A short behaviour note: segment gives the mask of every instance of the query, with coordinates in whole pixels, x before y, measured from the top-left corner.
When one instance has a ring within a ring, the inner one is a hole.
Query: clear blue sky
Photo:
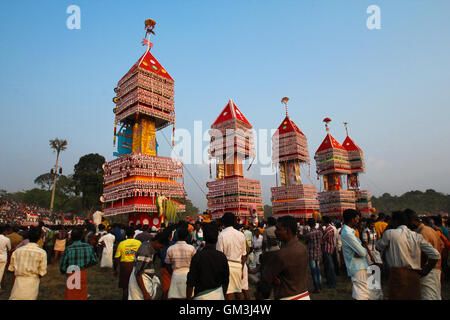
[[[284,117],[280,97],[290,96],[290,115],[307,137],[312,157],[325,135],[322,119],[327,116],[334,120],[330,125],[333,136],[341,142],[345,136],[342,121],[350,122],[350,136],[364,149],[368,170],[361,183],[376,196],[386,192],[398,195],[410,190],[432,189],[450,194],[450,107],[450,25],[448,0],[408,0],[384,1],[378,0],[242,1],[86,1],[1,1],[0,6],[0,91],[0,123],[2,142],[0,161],[0,187],[11,192],[31,188],[35,177],[50,170],[55,160],[47,141],[56,137],[68,139],[68,149],[60,156],[64,174],[72,173],[74,165],[82,155],[94,152],[113,160],[113,87],[143,52],[140,42],[144,34],[143,26],[145,18],[153,18],[157,23],[152,52],[175,80],[176,127],[193,130],[194,120],[202,120],[205,130],[214,120],[231,97],[256,129],[275,129]],[[81,30],[68,30],[66,7],[76,3],[81,9]],[[381,30],[367,30],[367,7],[373,3],[381,8]],[[206,209],[206,200],[186,172],[185,179],[188,195],[201,210]],[[261,178],[265,203],[270,204],[270,188],[275,182],[274,176],[260,177],[258,165],[250,169],[250,178]],[[207,166],[189,165],[189,169],[204,188],[210,174]],[[169,155],[169,150],[159,133],[160,155]],[[311,181],[318,185],[312,165]],[[170,135],[172,129],[165,129],[166,136]]]

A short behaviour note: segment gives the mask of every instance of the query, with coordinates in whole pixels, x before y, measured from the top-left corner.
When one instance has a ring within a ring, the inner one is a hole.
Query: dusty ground
[[[121,300],[121,289],[118,288],[118,279],[113,277],[111,269],[103,270],[98,266],[94,266],[88,270],[88,291],[90,295],[89,300]],[[65,276],[61,275],[56,265],[49,265],[47,275],[41,279],[39,298],[41,300],[60,300],[64,299],[64,294]],[[311,299],[316,300],[351,300],[351,287],[350,280],[345,274],[337,277],[337,289],[324,289],[318,294],[311,294]],[[6,272],[5,287],[0,290],[0,300],[5,300],[9,298],[11,287],[11,274]],[[450,282],[448,278],[443,284],[443,299],[449,300],[450,296]],[[311,276],[309,282],[309,289],[313,291],[313,286]],[[253,289],[251,286],[250,293],[253,300]],[[383,279],[383,286],[386,287],[386,281]]]

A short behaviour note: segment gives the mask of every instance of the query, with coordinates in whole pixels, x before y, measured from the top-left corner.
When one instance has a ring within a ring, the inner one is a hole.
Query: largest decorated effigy
[[[105,216],[126,215],[129,223],[140,224],[146,224],[159,227],[166,217],[185,211],[185,191],[183,181],[183,165],[181,161],[158,155],[158,147],[155,132],[172,124],[175,129],[174,80],[149,50],[154,46],[150,41],[150,34],[154,34],[153,30],[156,23],[150,19],[145,21],[146,37],[142,41],[147,48],[145,52],[131,68],[118,82],[117,86],[114,90],[116,94],[113,100],[115,104],[114,145],[117,137],[117,150],[114,154],[117,158],[104,164],[104,187],[101,199],[103,203]]]

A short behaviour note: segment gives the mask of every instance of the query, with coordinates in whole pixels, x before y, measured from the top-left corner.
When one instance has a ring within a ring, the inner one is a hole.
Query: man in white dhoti
[[[236,218],[234,214],[230,212],[226,212],[222,218],[222,222],[226,228],[219,234],[216,248],[217,250],[223,252],[227,258],[229,266],[229,283],[226,298],[228,300],[232,300],[234,294],[237,299],[242,299],[242,289],[243,271],[246,261],[246,240],[244,234],[234,228]]]
[[[104,213],[100,211],[96,211],[93,215],[92,219],[96,227],[96,232],[99,232],[98,227],[102,222],[102,218],[104,214]]]
[[[103,248],[101,257],[100,266],[102,268],[113,268],[113,246],[114,248],[115,237],[112,233],[112,228],[107,234],[102,236],[99,240],[98,242]]]
[[[36,228],[32,227],[30,230],[28,235],[29,243],[21,247],[13,252],[8,269],[9,271],[14,272],[13,279],[13,286],[9,300],[36,300],[38,296],[39,291],[40,277],[44,276],[47,272],[47,253],[37,245],[37,243],[41,237],[42,233],[41,228]]]
[[[168,299],[186,299],[186,286],[187,276],[192,258],[196,252],[194,246],[187,244],[188,229],[183,227],[177,230],[178,240],[175,244],[169,247],[166,255],[165,262],[169,267],[169,273],[171,273],[171,282],[168,294]]]

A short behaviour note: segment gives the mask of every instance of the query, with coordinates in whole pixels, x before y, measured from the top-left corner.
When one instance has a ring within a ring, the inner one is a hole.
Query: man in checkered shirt
[[[312,293],[316,293],[320,292],[322,281],[321,283],[320,264],[320,257],[322,256],[322,252],[321,248],[323,233],[319,228],[316,228],[316,221],[311,217],[308,221],[308,225],[311,229],[306,233],[305,238],[308,248],[310,268],[311,270],[315,291]]]
[[[331,224],[331,220],[328,216],[324,216],[322,219],[323,224],[325,229],[322,240],[322,244],[323,260],[325,272],[327,283],[328,288],[336,288],[336,276],[334,268],[333,254],[336,246],[334,230],[333,226]]]

